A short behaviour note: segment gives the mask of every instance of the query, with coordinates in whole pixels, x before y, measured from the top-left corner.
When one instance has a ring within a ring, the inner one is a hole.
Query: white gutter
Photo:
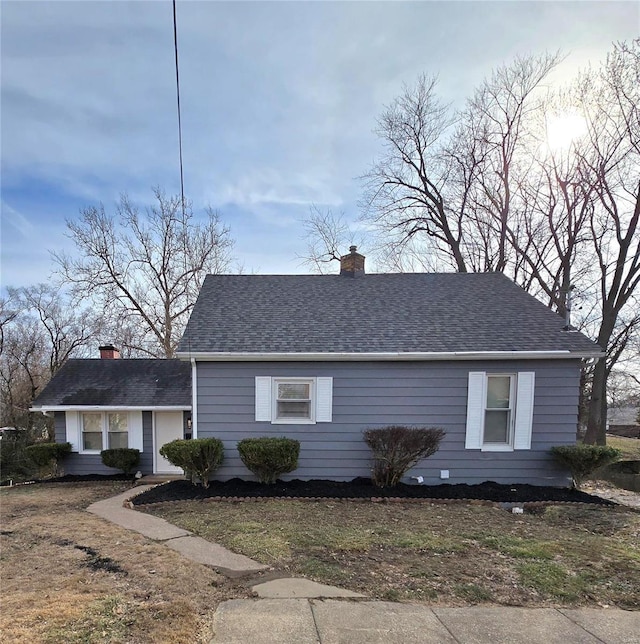
[[[191,417],[192,425],[192,438],[195,439],[198,437],[197,407],[197,369],[195,357],[191,359],[192,371],[192,413]]]
[[[368,353],[348,353],[344,352],[328,353],[226,352],[191,352],[177,353],[176,356],[181,359],[190,359],[193,365],[195,360],[228,362],[261,361],[446,361],[458,360],[551,359],[580,359],[605,357],[603,351],[586,351],[551,350],[549,351],[484,351],[438,352],[390,352]]]
[[[61,411],[189,411],[191,406],[123,406],[79,405],[46,405],[41,407],[31,407],[28,411],[41,412],[46,415],[50,412]]]

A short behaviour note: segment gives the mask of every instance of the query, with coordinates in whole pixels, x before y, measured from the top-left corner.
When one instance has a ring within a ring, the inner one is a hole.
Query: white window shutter
[[[484,416],[486,397],[486,372],[470,372],[468,379],[468,391],[465,449],[481,449],[484,424]]]
[[[515,422],[514,449],[531,449],[531,443],[535,381],[535,372],[519,372],[517,378],[516,411]]]
[[[265,376],[256,376],[255,381],[255,421],[271,421],[272,405],[272,381],[271,377]]]
[[[65,414],[66,440],[68,442],[72,445],[72,452],[79,452],[80,440],[80,414],[76,411],[67,411]]]
[[[143,432],[142,411],[131,411],[128,415],[128,442],[129,448],[136,449],[143,453]]]
[[[316,422],[332,422],[332,395],[333,377],[318,377],[316,380]]]

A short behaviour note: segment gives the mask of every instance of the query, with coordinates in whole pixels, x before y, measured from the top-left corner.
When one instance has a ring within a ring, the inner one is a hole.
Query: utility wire
[[[180,185],[181,195],[182,212],[184,217],[185,211],[184,183],[183,168],[182,139],[181,117],[180,100],[180,89],[179,76],[178,53],[177,30],[176,7],[176,0],[173,0],[173,18],[174,40],[175,61],[176,83],[177,106],[178,124],[179,146]]]

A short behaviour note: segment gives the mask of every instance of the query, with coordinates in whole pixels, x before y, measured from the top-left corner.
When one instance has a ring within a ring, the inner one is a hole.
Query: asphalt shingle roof
[[[334,353],[505,351],[596,351],[600,348],[580,333],[563,331],[564,320],[500,273],[445,274],[371,274],[355,278],[336,275],[207,275],[178,350],[180,355],[198,352]]]
[[[45,408],[51,406],[82,405],[155,407],[170,406],[191,406],[191,381],[190,364],[176,360],[154,359],[71,359],[66,362],[34,401],[32,406]]]

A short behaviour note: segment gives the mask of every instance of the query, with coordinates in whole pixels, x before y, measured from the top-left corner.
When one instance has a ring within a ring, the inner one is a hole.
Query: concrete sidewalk
[[[611,609],[568,609],[500,607],[432,608],[425,605],[370,601],[357,593],[303,579],[282,578],[265,581],[251,587],[260,599],[231,600],[221,604],[214,615],[214,636],[210,644],[379,644],[615,644],[640,644],[640,613]],[[163,543],[193,561],[209,566],[231,578],[252,575],[269,567],[199,537],[160,518],[133,510],[126,501],[153,486],[139,486],[117,496],[94,503],[86,509],[95,515]]]
[[[371,601],[280,599],[232,600],[220,604],[214,618],[214,637],[210,644],[371,644],[638,644],[640,640],[640,614],[615,609],[601,610],[586,609],[572,610],[512,608],[506,607],[431,608],[421,605]]]

